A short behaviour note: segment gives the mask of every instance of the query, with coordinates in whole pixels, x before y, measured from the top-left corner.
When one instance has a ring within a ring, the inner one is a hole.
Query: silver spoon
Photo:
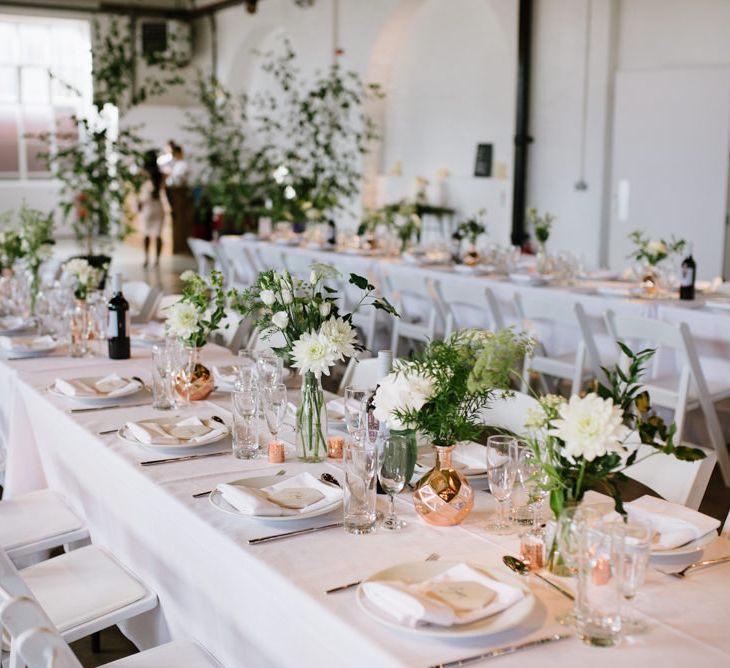
[[[533,574],[544,582],[558,591],[572,601],[576,600],[573,594],[559,585],[535,571],[530,571],[527,565],[525,562],[513,556],[505,555],[502,562],[512,570],[520,575],[526,576],[531,573]]]

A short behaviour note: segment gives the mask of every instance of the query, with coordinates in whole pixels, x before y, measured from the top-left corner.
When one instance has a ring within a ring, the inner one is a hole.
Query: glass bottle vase
[[[539,242],[536,257],[536,268],[538,275],[550,274],[550,260],[547,251],[545,242]]]
[[[472,509],[474,504],[474,492],[465,476],[455,469],[452,464],[452,454],[455,446],[434,446],[435,456],[435,466],[420,479],[413,494],[415,509],[427,523],[439,526],[451,526],[459,524],[465,519]]]
[[[296,436],[297,456],[301,461],[310,462],[322,462],[327,456],[327,417],[323,391],[320,378],[310,372],[304,373],[300,396],[300,402],[296,412]]]

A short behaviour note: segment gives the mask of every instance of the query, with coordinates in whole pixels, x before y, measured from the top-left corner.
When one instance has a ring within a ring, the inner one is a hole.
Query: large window
[[[77,20],[25,17],[0,14],[0,178],[11,179],[46,178],[50,176],[38,154],[48,149],[48,142],[37,138],[42,133],[67,133],[73,129],[72,116],[88,109],[92,96],[90,33],[88,22]]]

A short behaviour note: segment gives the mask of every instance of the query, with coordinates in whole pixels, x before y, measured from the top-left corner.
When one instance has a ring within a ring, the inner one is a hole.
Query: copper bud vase
[[[194,370],[188,396],[185,384],[178,378],[175,387],[178,394],[183,398],[187,398],[191,401],[201,401],[207,399],[214,389],[214,380],[211,371],[201,363],[197,361]]]
[[[434,467],[420,479],[413,494],[415,509],[427,523],[439,526],[451,526],[459,524],[465,519],[472,509],[474,504],[474,492],[466,477],[452,467],[452,453],[455,446],[434,446],[436,459]]]

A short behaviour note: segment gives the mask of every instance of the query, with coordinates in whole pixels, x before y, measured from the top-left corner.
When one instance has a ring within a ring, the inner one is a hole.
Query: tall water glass
[[[346,532],[357,534],[366,534],[374,531],[376,522],[376,482],[381,441],[379,433],[364,429],[355,433],[353,438],[346,442],[343,451],[343,461],[345,472],[344,499],[344,528]]]
[[[348,434],[352,435],[357,431],[365,427],[364,422],[367,416],[365,412],[367,403],[373,392],[372,390],[349,386],[345,388],[344,399],[344,411],[346,426]]]
[[[251,459],[257,457],[259,450],[259,429],[258,408],[259,398],[257,389],[252,387],[245,388],[237,387],[232,393],[233,420],[232,429],[233,453],[237,459]]]
[[[395,511],[395,496],[402,491],[405,485],[409,460],[409,437],[404,434],[391,433],[384,442],[378,476],[382,488],[388,494],[390,503],[389,513],[385,516],[381,525],[384,529],[393,530],[399,530],[405,526],[406,522],[398,518]]]
[[[265,419],[273,440],[277,441],[277,436],[283,424],[288,406],[287,395],[287,387],[283,384],[264,387],[262,391],[262,402]]]
[[[152,397],[153,401],[152,408],[158,410],[168,410],[173,408],[175,404],[173,392],[174,374],[174,359],[171,351],[168,347],[158,346],[154,346],[152,350],[152,358],[153,362],[152,375]]]
[[[508,516],[508,510],[517,472],[517,441],[514,437],[503,435],[496,435],[488,437],[487,446],[487,474],[490,491],[497,502],[497,512],[494,518],[487,524],[487,529],[493,533],[502,534],[509,534],[515,529]]]
[[[586,644],[598,646],[613,646],[619,642],[621,631],[621,608],[623,597],[624,550],[625,534],[621,523],[598,520],[591,521],[583,519],[579,525],[576,612],[576,630],[578,635]]]

